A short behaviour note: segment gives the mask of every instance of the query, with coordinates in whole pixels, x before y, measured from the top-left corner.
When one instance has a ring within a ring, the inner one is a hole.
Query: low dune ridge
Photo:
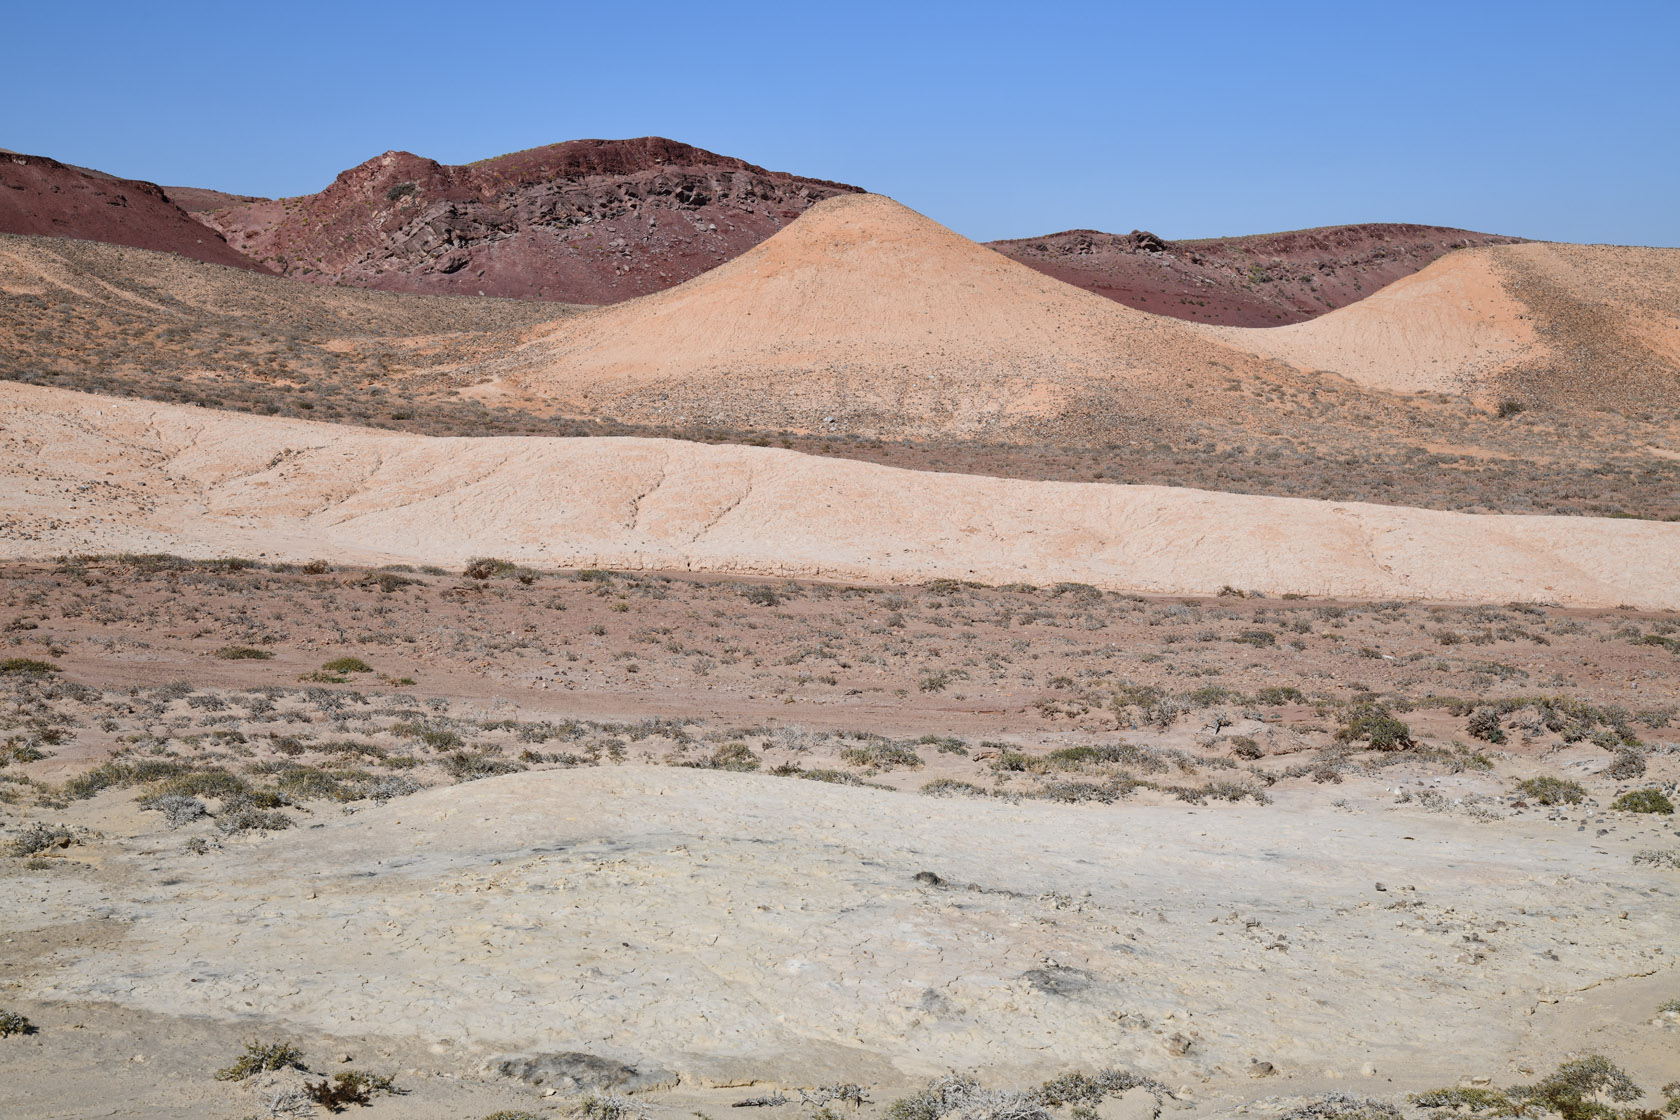
[[[1399,393],[1432,392],[1505,395],[1523,405],[1672,408],[1674,383],[1680,375],[1680,250],[1529,243],[1459,250],[1357,303],[1304,323],[1275,328],[1201,327],[1210,339],[1308,371],[1333,371],[1369,389]]]
[[[1124,391],[1127,410],[1144,415],[1179,411],[1184,393],[1212,387],[1216,379],[1261,364],[1173,320],[1138,312],[1066,285],[993,252],[880,195],[844,195],[820,202],[795,224],[739,257],[675,289],[580,316],[524,349],[508,371],[522,390],[580,411],[667,422],[751,420],[761,426],[811,430],[833,425],[911,432],[991,435],[1078,409],[1082,393]]]
[[[0,432],[7,452],[2,555],[12,558],[115,552],[451,564],[484,554],[551,568],[669,569],[905,583],[947,577],[991,584],[1077,582],[1113,589],[1209,595],[1227,586],[1276,593],[1440,601],[1543,601],[1598,606],[1680,607],[1680,526],[1619,519],[1470,515],[1387,506],[1248,496],[1166,487],[1040,482],[909,471],[772,449],[653,439],[436,438],[215,412],[12,385],[0,387]]]

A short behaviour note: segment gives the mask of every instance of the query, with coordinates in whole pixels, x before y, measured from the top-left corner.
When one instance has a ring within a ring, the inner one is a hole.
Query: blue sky
[[[564,139],[662,134],[780,170],[847,181],[890,195],[975,239],[1025,236],[1067,228],[1148,229],[1168,238],[1227,235],[1369,220],[1415,221],[1561,240],[1680,246],[1680,2],[1041,4],[441,4],[162,4],[10,4],[7,88],[0,100],[0,145],[134,177],[264,195],[318,191],[340,170],[393,147],[456,163]]]

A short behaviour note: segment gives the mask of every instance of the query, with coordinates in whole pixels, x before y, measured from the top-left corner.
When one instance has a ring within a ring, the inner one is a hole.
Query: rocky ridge
[[[258,267],[246,257],[232,250],[218,233],[195,221],[156,184],[107,175],[41,156],[6,151],[0,158],[0,232],[95,241],[174,253],[210,263],[250,269]]]
[[[1042,273],[1136,309],[1201,323],[1230,326],[1275,326],[1305,321],[1358,300],[1421,269],[1448,252],[1469,247],[1520,243],[1523,239],[1436,226],[1372,223],[1249,236],[1171,242],[1140,229],[1124,235],[1076,229],[1040,237],[990,242],[990,247]]]
[[[576,303],[611,303],[671,287],[724,262],[776,232],[816,201],[859,188],[777,172],[661,137],[626,140],[574,140],[453,167],[400,150],[387,152],[341,174],[318,195],[243,203],[197,214],[241,252],[272,271],[307,281],[411,292],[497,296]]]

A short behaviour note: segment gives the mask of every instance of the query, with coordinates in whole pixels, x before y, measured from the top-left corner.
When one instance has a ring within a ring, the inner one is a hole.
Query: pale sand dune
[[[1504,247],[1457,251],[1355,303],[1304,323],[1272,328],[1199,327],[1211,338],[1252,353],[1284,361],[1304,371],[1331,370],[1367,388],[1403,393],[1423,391],[1458,392],[1471,388],[1479,377],[1529,354],[1538,344],[1529,310],[1507,291],[1493,257]]]
[[[600,309],[556,326],[509,363],[510,378],[528,392],[579,410],[663,420],[752,417],[759,423],[818,428],[826,417],[884,417],[903,429],[964,433],[1027,416],[1049,414],[1081,380],[1121,381],[1161,391],[1202,385],[1257,364],[1173,320],[1137,312],[1038,273],[967,239],[881,195],[845,195],[822,201],[786,229],[741,256],[670,291]]]
[[[645,439],[430,438],[5,385],[0,386],[0,434],[5,450],[0,556],[17,557],[120,551],[452,565],[481,554],[542,566],[668,569],[890,582],[952,577],[989,583],[1078,581],[1113,589],[1207,595],[1224,586],[1325,596],[1471,601],[1540,600],[1574,604],[1680,608],[1680,526],[1618,519],[1473,515],[1366,504],[1225,494],[1185,489],[1043,482],[909,471],[772,449]]]
[[[1330,370],[1368,388],[1394,392],[1474,392],[1488,387],[1500,374],[1520,368],[1583,367],[1562,384],[1532,387],[1548,397],[1558,390],[1618,393],[1632,389],[1656,367],[1657,376],[1680,374],[1680,250],[1530,243],[1456,251],[1361,301],[1305,323],[1276,328],[1194,327],[1208,338],[1256,355],[1280,360],[1304,371]]]

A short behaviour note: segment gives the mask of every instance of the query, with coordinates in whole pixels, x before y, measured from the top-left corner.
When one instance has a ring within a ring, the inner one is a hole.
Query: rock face
[[[411,292],[497,296],[579,303],[610,303],[671,287],[722,263],[772,235],[816,201],[858,188],[776,172],[664,138],[577,140],[450,167],[406,152],[390,151],[344,172],[319,195],[249,202],[197,213],[198,219],[225,235],[231,245],[272,271],[303,280]]]
[[[201,261],[250,269],[259,266],[231,249],[220,234],[197,222],[155,184],[138,180],[122,179],[70,165],[46,157],[9,152],[0,156],[0,232],[87,240],[176,253]]]
[[[1415,273],[1453,249],[1516,243],[1522,239],[1433,226],[1381,223],[1330,227],[1242,237],[1170,242],[1142,230],[1123,235],[1077,229],[1040,237],[989,243],[994,249],[1041,272],[1136,309],[1202,323],[1233,326],[1275,326],[1310,320],[1328,311],[1365,298],[1382,287]]]

